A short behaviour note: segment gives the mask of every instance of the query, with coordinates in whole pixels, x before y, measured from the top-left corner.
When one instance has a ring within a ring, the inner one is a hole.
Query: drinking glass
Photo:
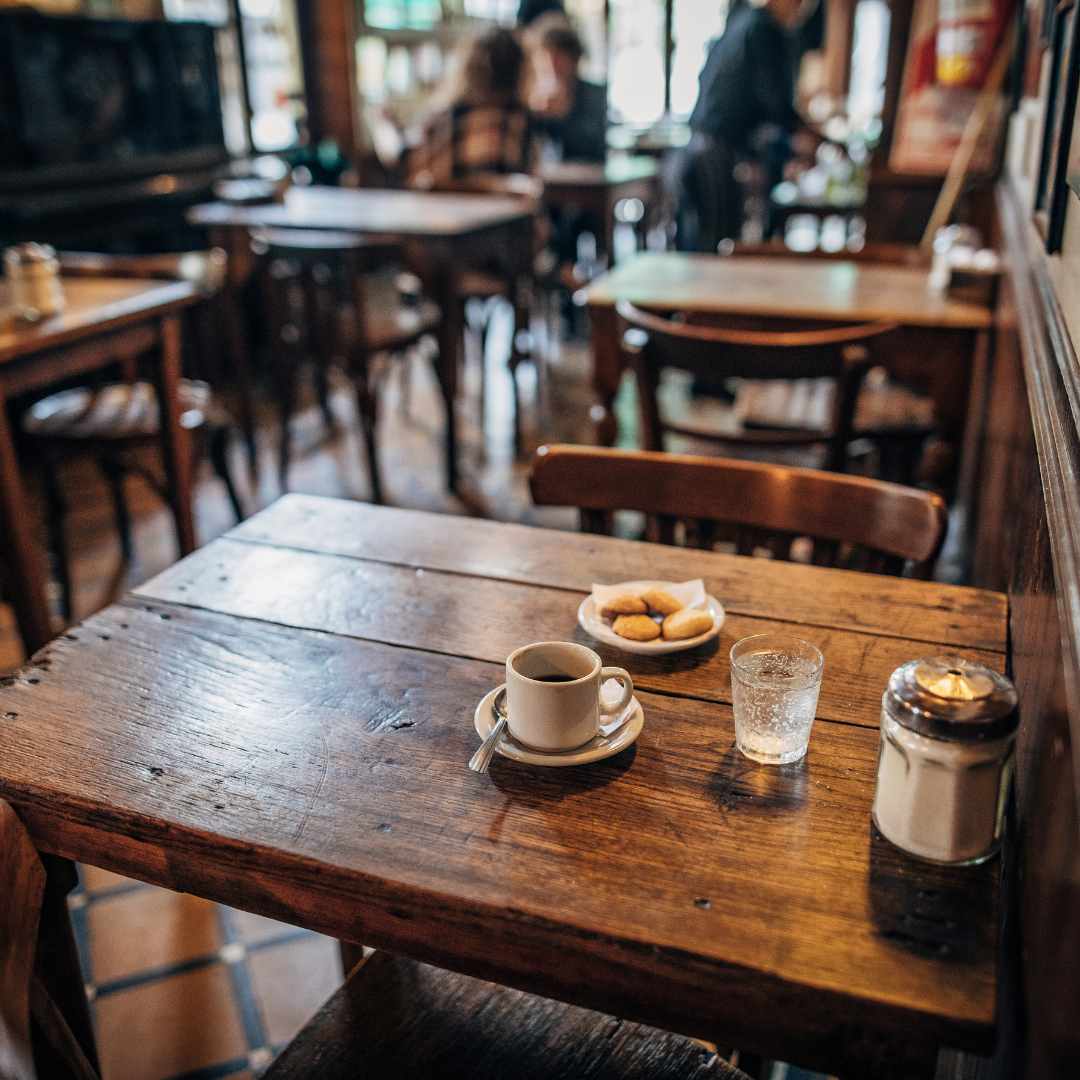
[[[744,638],[735,643],[730,652],[736,745],[745,756],[764,764],[787,764],[805,756],[816,711],[824,662],[823,654],[812,644],[796,637],[779,634],[762,634]]]

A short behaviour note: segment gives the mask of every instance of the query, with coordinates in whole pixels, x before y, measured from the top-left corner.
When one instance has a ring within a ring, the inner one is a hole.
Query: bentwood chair
[[[543,300],[546,345],[553,337],[550,299],[557,285],[558,268],[548,263],[549,253],[545,251],[538,232],[534,230],[533,270],[527,281],[517,281],[499,266],[497,256],[493,258],[490,265],[465,267],[461,274],[459,288],[463,309],[463,324],[475,334],[481,361],[480,403],[481,417],[485,413],[486,391],[486,354],[488,333],[496,301],[503,300],[513,305],[514,319],[510,350],[507,360],[513,394],[513,433],[515,454],[520,454],[522,448],[521,409],[518,370],[522,362],[530,359],[536,367],[538,386],[543,386],[543,354],[537,347],[530,330],[532,303],[538,298]],[[474,173],[440,183],[432,190],[473,194],[500,195],[519,199],[538,215],[544,186],[538,179],[525,173]],[[469,319],[470,307],[477,314]]]
[[[403,297],[396,276],[386,271],[397,264],[400,254],[396,246],[375,242],[351,233],[281,228],[256,231],[252,240],[266,258],[265,299],[280,419],[279,470],[282,486],[286,485],[291,455],[290,421],[296,405],[299,376],[306,363],[313,367],[319,401],[328,426],[334,425],[328,399],[328,372],[335,363],[345,371],[355,388],[358,416],[375,503],[383,500],[377,446],[378,390],[374,360],[380,353],[400,356],[423,340],[431,342],[430,355],[436,356],[431,336],[438,327],[440,315],[437,305],[418,297]]]
[[[894,323],[878,323],[797,331],[744,330],[698,325],[683,319],[652,314],[622,300],[616,310],[628,327],[623,343],[637,376],[642,442],[645,449],[664,450],[666,435],[673,434],[722,445],[761,448],[825,447],[827,469],[844,471],[855,430],[856,405],[864,379],[873,366],[870,349],[873,342],[896,330]],[[746,418],[735,431],[722,431],[669,421],[661,411],[658,391],[664,371],[677,369],[712,380],[749,379],[756,388],[765,383],[782,384],[781,390],[829,381],[833,392],[824,415],[800,415],[797,395],[785,394],[789,406],[770,409],[771,415]]]
[[[617,510],[644,513],[648,540],[704,548],[726,541],[742,556],[763,553],[785,560],[801,557],[818,565],[929,578],[945,537],[948,511],[939,495],[879,480],[807,469],[720,458],[563,445],[542,446],[534,458],[530,486],[535,504],[577,507],[582,531],[610,533]]]
[[[263,1074],[264,1080],[393,1080],[417,1076],[434,1080],[578,1080],[750,1080],[702,1043],[379,952],[350,970],[346,981]],[[80,981],[66,986],[57,979],[56,938],[66,938],[69,963],[74,956],[63,898],[56,904],[59,863],[51,863],[49,877],[27,831],[10,804],[0,799],[0,954],[0,1073],[4,1080],[100,1080]],[[190,998],[185,1005],[194,1011],[207,1006]],[[44,902],[53,908],[42,918]]]
[[[138,379],[139,355],[115,355],[121,381],[61,389],[31,404],[22,415],[20,437],[31,459],[40,464],[44,488],[50,549],[55,563],[64,617],[71,618],[72,590],[66,523],[67,501],[58,476],[61,464],[80,457],[93,461],[105,479],[113,505],[114,518],[124,561],[133,557],[131,521],[124,486],[128,474],[141,474],[162,497],[168,498],[164,480],[147,464],[161,437],[157,395],[151,383]],[[193,281],[207,298],[190,312],[189,327],[195,328],[197,341],[192,360],[203,361],[207,327],[201,318],[224,278],[224,252],[215,250],[180,254],[144,255],[65,254],[61,259],[65,275],[127,277]],[[207,380],[183,378],[179,385],[180,424],[190,435],[195,466],[206,456],[223,484],[237,521],[244,517],[228,458],[235,424]]]

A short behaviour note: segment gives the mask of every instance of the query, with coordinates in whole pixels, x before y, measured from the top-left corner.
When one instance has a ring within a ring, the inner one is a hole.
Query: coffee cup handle
[[[630,702],[634,692],[634,688],[631,676],[625,669],[618,667],[602,667],[600,685],[610,678],[619,682],[622,687],[622,693],[619,700],[613,704],[609,704],[604,701],[602,695],[599,705],[601,715],[616,715],[622,712]]]

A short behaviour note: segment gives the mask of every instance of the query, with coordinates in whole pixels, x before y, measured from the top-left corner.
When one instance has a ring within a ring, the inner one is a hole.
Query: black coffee
[[[577,680],[574,676],[559,674],[553,674],[536,677],[535,681],[550,683],[564,683]]]

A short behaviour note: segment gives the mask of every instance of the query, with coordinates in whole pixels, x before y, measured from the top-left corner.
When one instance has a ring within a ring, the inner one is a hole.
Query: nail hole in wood
[[[705,910],[711,909],[711,901],[707,898],[703,897],[699,897],[694,900],[694,905],[700,909]]]
[[[9,719],[13,719],[18,717],[18,713],[14,711],[9,711],[4,714],[5,718]]]
[[[398,730],[410,728],[414,726],[415,722],[410,720],[400,720],[392,723],[391,727],[395,730]]]
[[[129,624],[125,623],[121,623],[120,626],[121,629],[126,630],[129,628]]]
[[[110,640],[110,635],[106,633],[102,633],[99,635],[101,640],[106,641]]]
[[[392,827],[393,826],[389,823],[384,822],[377,825],[377,831],[385,833],[391,831]]]
[[[160,777],[164,775],[165,770],[161,767],[155,766],[149,766],[148,770],[152,776],[156,777]]]
[[[162,614],[160,616],[162,620],[167,620],[171,619],[171,615],[168,613],[160,613]]]
[[[28,684],[36,685],[40,683],[40,679],[36,677],[31,677],[27,679]]]

